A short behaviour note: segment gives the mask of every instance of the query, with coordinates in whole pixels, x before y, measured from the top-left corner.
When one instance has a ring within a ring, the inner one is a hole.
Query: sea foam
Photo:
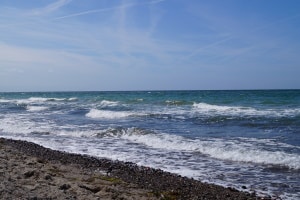
[[[279,117],[292,116],[299,115],[300,113],[300,109],[294,109],[296,108],[290,109],[259,109],[250,107],[232,106],[219,105],[215,105],[204,103],[194,103],[193,106],[193,112],[196,113],[207,115],[214,115],[229,116],[227,115],[236,116],[258,116]]]
[[[28,104],[37,103],[52,102],[59,101],[57,102],[66,101],[75,101],[78,99],[74,97],[70,98],[52,98],[36,97],[31,97],[27,99],[25,99],[11,100],[17,103],[18,104]]]
[[[41,106],[27,106],[26,109],[31,112],[35,112],[47,110],[48,108],[49,107]]]
[[[239,162],[245,162],[268,165],[276,165],[286,167],[297,170],[300,169],[300,157],[298,154],[288,153],[280,151],[270,151],[264,150],[259,147],[254,143],[250,144],[248,142],[244,142],[240,140],[231,140],[217,139],[211,140],[201,139],[191,140],[180,136],[165,134],[134,134],[124,134],[121,136],[122,138],[154,148],[170,150],[176,151],[197,152],[216,159],[232,161]]]
[[[134,114],[130,112],[120,111],[111,111],[105,110],[91,109],[86,115],[87,117],[97,119],[97,118],[100,119],[100,118],[105,119],[113,119],[129,117],[130,116]]]

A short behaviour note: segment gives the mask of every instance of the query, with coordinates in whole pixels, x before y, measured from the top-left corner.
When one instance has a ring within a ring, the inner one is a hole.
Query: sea
[[[286,199],[300,199],[300,90],[218,90],[216,91],[113,91],[91,92],[30,92],[0,93],[0,137],[30,141],[52,149],[110,159],[135,163],[139,165],[157,168],[209,183],[235,188],[239,190],[253,192],[262,195],[269,195]]]

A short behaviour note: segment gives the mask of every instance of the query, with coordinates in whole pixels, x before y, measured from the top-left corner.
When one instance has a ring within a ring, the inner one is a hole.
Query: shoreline
[[[227,188],[213,184],[203,183],[196,180],[160,170],[138,165],[132,163],[92,157],[87,155],[74,154],[50,149],[31,142],[0,138],[0,199],[223,199],[281,199],[277,197],[260,197],[254,193],[239,191],[233,188]]]

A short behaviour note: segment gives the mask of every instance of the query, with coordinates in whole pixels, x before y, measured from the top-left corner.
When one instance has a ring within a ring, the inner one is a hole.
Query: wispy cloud
[[[31,15],[28,14],[28,7],[37,7],[32,0],[32,5],[4,7],[0,5],[0,86],[18,79],[5,77],[14,77],[14,72],[22,73],[32,77],[28,70],[37,77],[41,74],[47,78],[47,71],[53,72],[53,80],[60,75],[62,86],[64,77],[68,77],[76,71],[82,80],[100,85],[106,88],[108,83],[117,88],[117,84],[109,78],[118,76],[118,80],[123,81],[124,85],[135,85],[135,78],[139,78],[141,82],[148,81],[150,86],[154,80],[148,77],[160,77],[163,81],[168,79],[172,88],[178,83],[174,81],[180,78],[194,79],[194,83],[198,83],[200,79],[198,75],[205,79],[206,72],[213,74],[219,73],[223,69],[230,74],[241,66],[256,66],[256,69],[267,68],[274,65],[292,63],[295,69],[298,58],[299,46],[297,38],[298,33],[289,31],[288,27],[296,27],[299,15],[285,14],[283,19],[277,18],[236,18],[229,12],[212,12],[216,4],[210,4],[211,8],[196,7],[199,1],[135,0],[109,1],[85,4],[84,9],[82,7],[83,1],[57,0],[49,4],[31,11]],[[190,7],[195,8],[192,14],[187,8],[190,1]],[[168,10],[163,4],[168,2]],[[122,80],[122,75],[129,78]],[[79,86],[74,79],[73,84]]]
[[[195,59],[198,57],[207,56],[209,55],[219,61],[226,59],[227,60],[233,60],[237,58],[237,56],[244,56],[245,60],[247,57],[258,58],[263,56],[262,52],[271,52],[277,55],[281,53],[280,49],[276,49],[275,46],[281,44],[283,37],[277,37],[274,30],[278,30],[286,23],[290,21],[295,20],[300,17],[300,14],[291,14],[281,18],[271,21],[261,20],[259,17],[255,18],[246,18],[242,20],[238,18],[233,13],[223,12],[215,13],[217,12],[212,12],[212,9],[218,9],[222,11],[224,9],[217,8],[209,4],[209,7],[205,4],[198,4],[198,6],[189,6],[188,10],[190,14],[198,18],[203,24],[205,30],[210,30],[210,39],[206,40],[199,40],[200,42],[194,44],[189,53],[183,56],[181,60],[184,61]],[[281,31],[285,31],[283,27]]]
[[[297,14],[293,15],[283,18],[278,19],[269,23],[263,25],[252,29],[250,32],[254,32],[253,33],[261,31],[269,28],[278,24],[290,21],[300,17],[300,14]]]
[[[214,42],[210,44],[206,45],[204,45],[194,50],[186,56],[183,57],[182,60],[186,60],[191,58],[195,56],[200,53],[209,48],[212,48],[217,46],[228,41],[232,40],[233,38],[233,36],[229,36],[225,38]]]
[[[119,67],[123,68],[130,67],[148,68],[151,64],[150,59],[154,62],[162,64],[172,62],[172,52],[181,51],[184,47],[179,43],[161,41],[149,34],[150,28],[143,28],[139,29],[126,26],[126,16],[128,11],[123,6],[123,15],[120,10],[116,10],[110,14],[105,23],[113,21],[109,20],[116,20],[120,23],[110,23],[106,26],[94,26],[73,20],[71,24],[57,23],[45,20],[37,21],[21,26],[12,26],[10,30],[4,28],[1,34],[3,38],[8,38],[8,35],[14,35],[14,40],[8,41],[1,46],[0,53],[3,62],[10,63],[15,63],[15,67],[22,67],[22,63],[39,63],[40,67],[51,66],[78,66],[80,69],[79,62],[83,66],[87,65],[97,67],[95,63],[99,63],[104,66],[109,66],[112,68]],[[118,19],[110,17],[118,13]],[[78,58],[82,58],[85,62],[81,62]],[[7,15],[13,15],[13,13],[7,13]]]
[[[167,0],[154,0],[152,1],[147,2],[139,3],[141,2],[131,3],[124,3],[124,2],[120,5],[113,7],[97,9],[87,10],[88,11],[77,12],[72,14],[66,15],[60,17],[54,18],[54,20],[58,20],[62,19],[75,17],[85,15],[97,13],[105,12],[127,8],[141,5],[154,4],[160,3]]]
[[[55,2],[50,4],[45,6],[46,7],[38,8],[37,8],[31,11],[30,14],[33,15],[43,15],[51,13],[70,3],[73,0],[58,0]]]

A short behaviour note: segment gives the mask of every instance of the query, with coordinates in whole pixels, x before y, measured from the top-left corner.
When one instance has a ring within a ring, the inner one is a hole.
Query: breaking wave
[[[117,132],[117,136],[121,138],[129,140],[133,142],[145,145],[149,147],[174,151],[183,151],[199,153],[217,159],[238,162],[243,162],[267,165],[276,165],[290,168],[291,169],[300,170],[300,156],[296,154],[279,151],[265,150],[260,147],[257,143],[259,143],[259,139],[251,143],[247,140],[243,141],[240,137],[239,140],[212,139],[210,140],[204,139],[199,139],[193,140],[185,138],[181,136],[157,133],[157,134],[149,133],[151,134],[140,134],[140,132],[137,134],[132,134],[132,131],[137,131],[134,129],[130,129]],[[277,146],[283,145],[283,148],[286,144],[277,143]]]
[[[119,105],[119,102],[115,101],[102,100],[100,103],[100,107],[113,107]]]
[[[26,109],[31,112],[35,112],[47,110],[48,108],[49,107],[41,106],[27,106]]]
[[[215,114],[219,115],[223,115],[229,116],[227,115],[236,116],[266,116],[271,117],[269,116],[277,117],[292,116],[296,116],[300,114],[300,108],[288,109],[258,109],[250,107],[229,106],[214,105],[205,103],[194,103],[193,106],[193,111],[200,114],[211,115]]]
[[[113,111],[105,110],[91,109],[86,115],[87,117],[97,119],[110,119],[125,118],[133,115],[134,113],[129,112],[125,111]]]
[[[31,97],[27,99],[9,100],[12,102],[14,102],[18,104],[27,104],[38,103],[51,102],[60,101],[58,102],[65,101],[75,101],[78,99],[74,97],[70,98],[51,98],[35,97]]]

